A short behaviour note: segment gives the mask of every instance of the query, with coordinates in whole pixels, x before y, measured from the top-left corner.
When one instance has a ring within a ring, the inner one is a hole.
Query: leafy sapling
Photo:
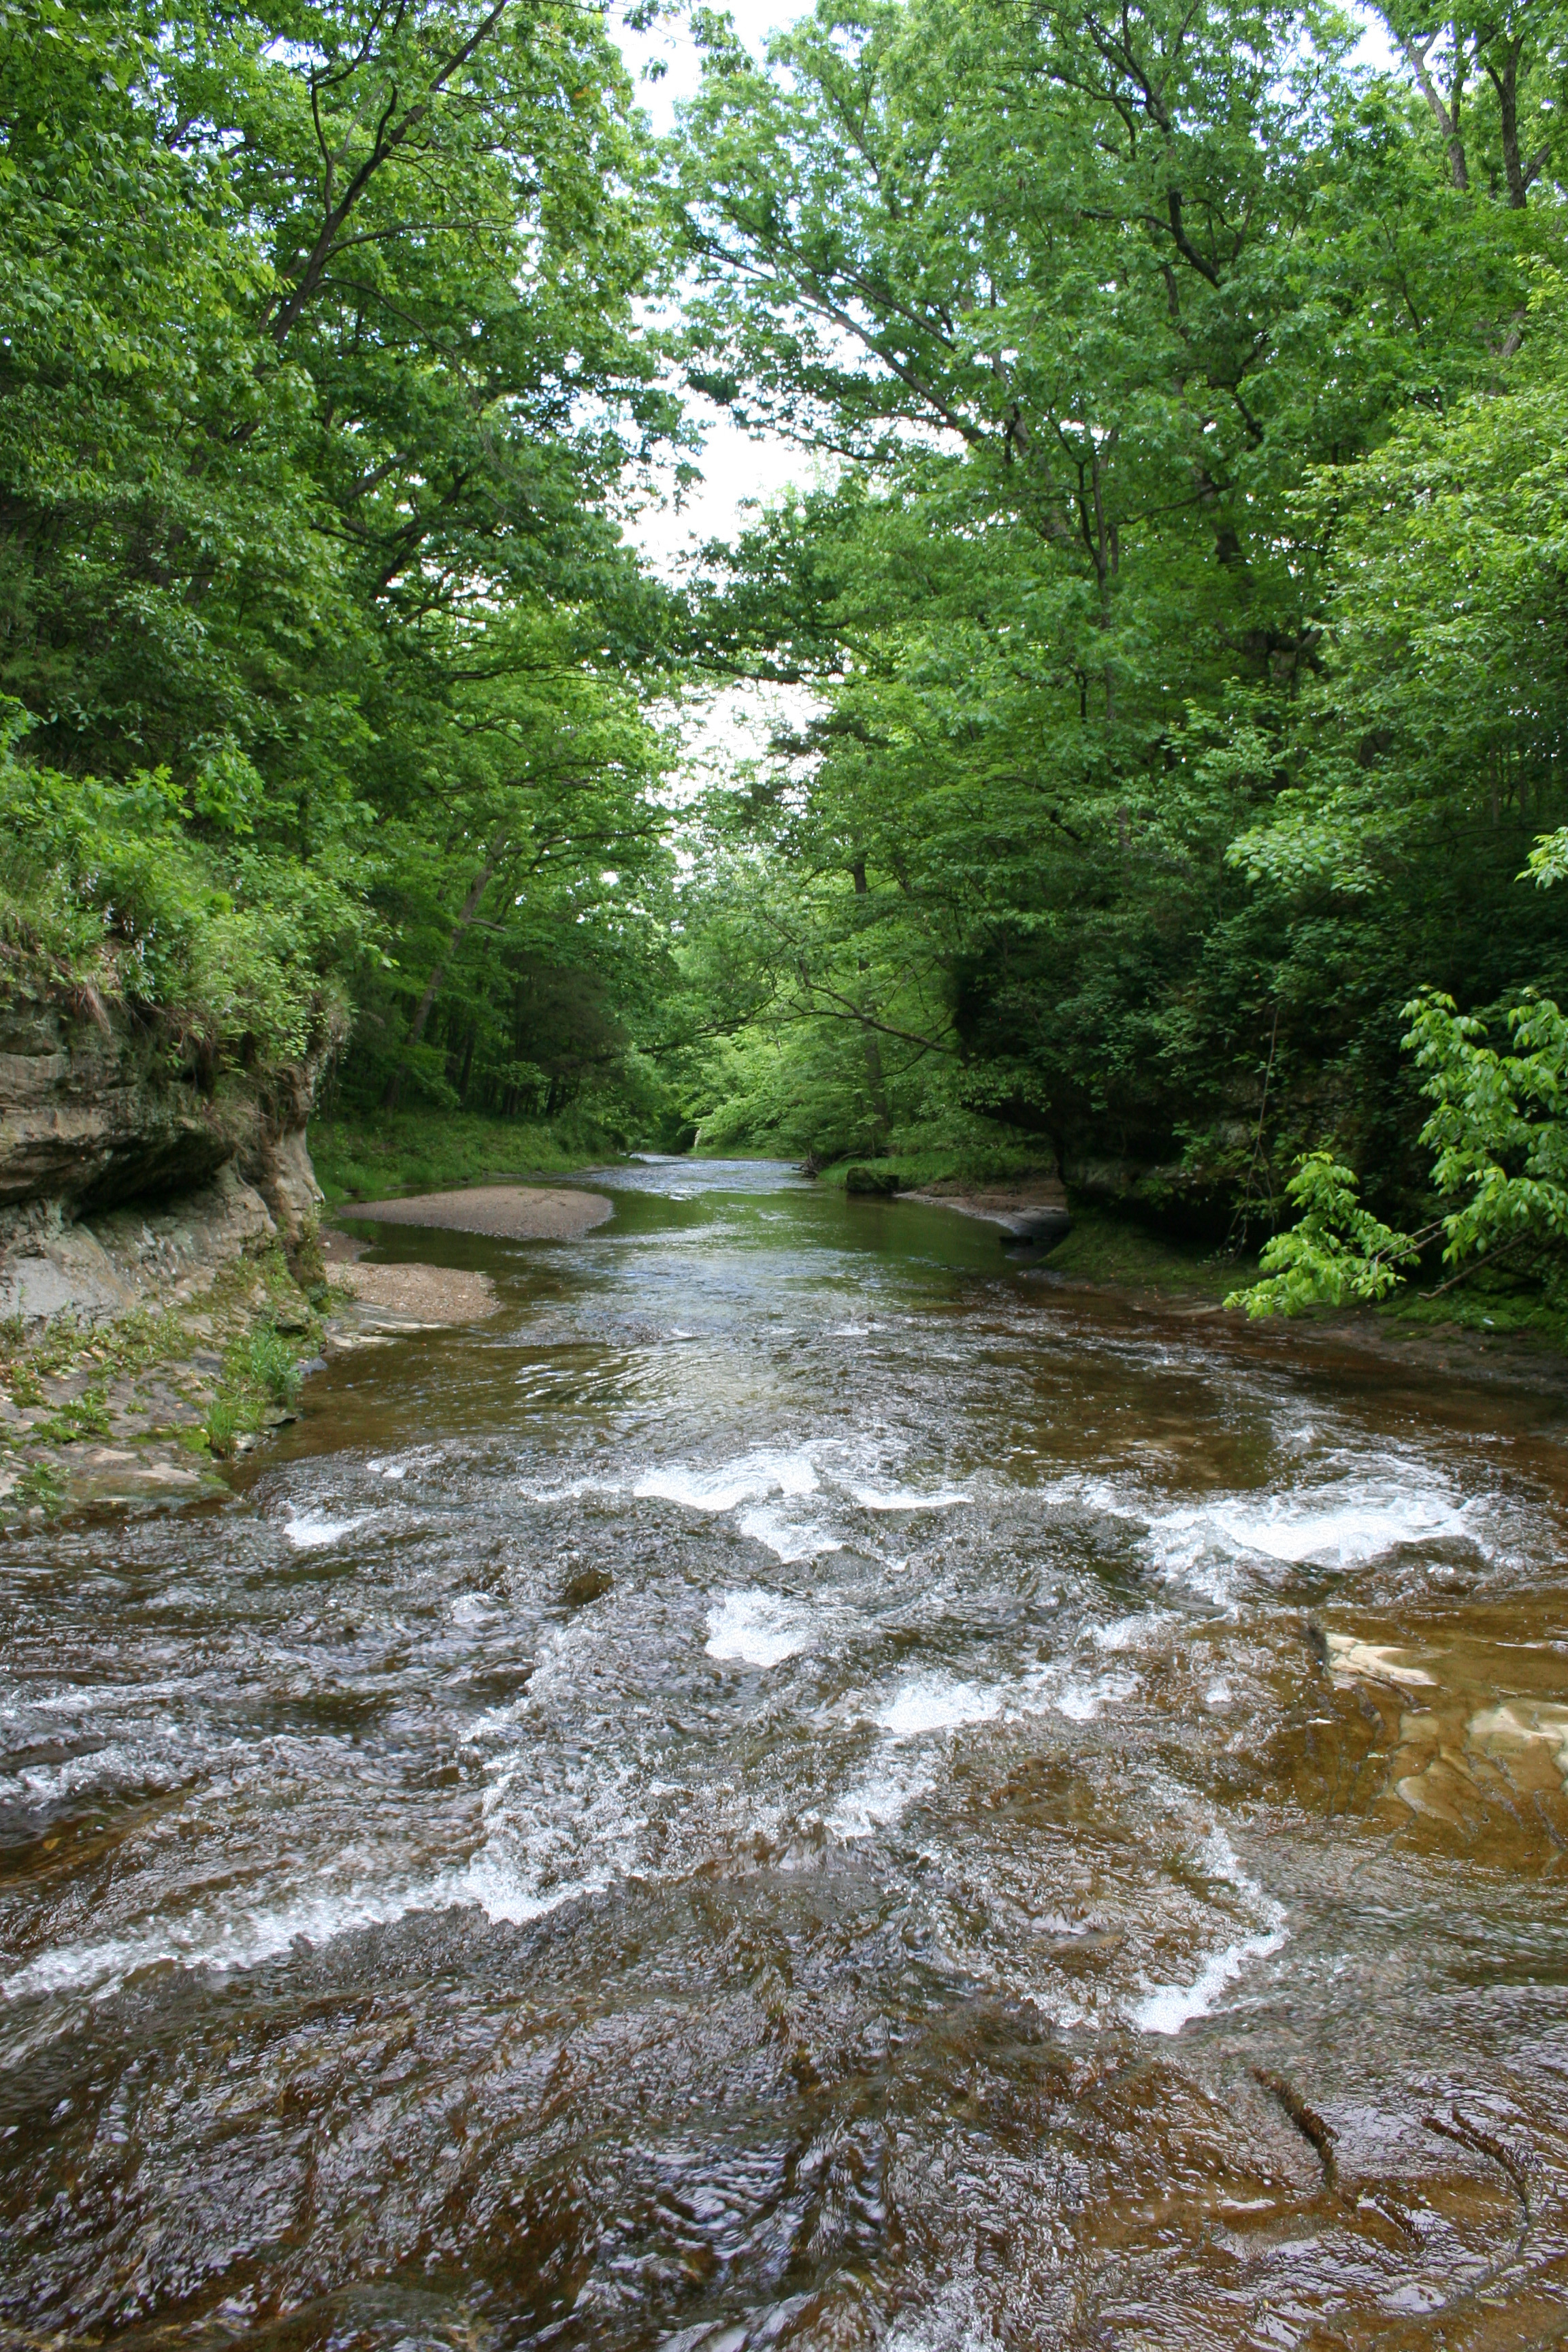
[[[1302,1154],[1287,1186],[1288,1195],[1302,1212],[1297,1225],[1269,1240],[1258,1261],[1265,1279],[1227,1296],[1226,1306],[1244,1307],[1249,1318],[1298,1314],[1310,1306],[1382,1300],[1402,1278],[1400,1270],[1417,1257],[1418,1239],[1388,1227],[1360,1204],[1356,1175],[1326,1150]]]

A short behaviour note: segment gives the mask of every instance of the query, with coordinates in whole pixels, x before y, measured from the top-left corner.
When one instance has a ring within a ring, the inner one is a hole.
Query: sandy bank
[[[578,1190],[504,1185],[478,1187],[369,1203],[342,1204],[336,1213],[342,1217],[464,1232],[505,1239],[574,1239],[611,1217],[614,1204],[603,1195]]]
[[[494,1312],[499,1303],[493,1284],[484,1274],[419,1265],[390,1265],[333,1264],[333,1279],[358,1300],[426,1323],[454,1323],[480,1318]]]

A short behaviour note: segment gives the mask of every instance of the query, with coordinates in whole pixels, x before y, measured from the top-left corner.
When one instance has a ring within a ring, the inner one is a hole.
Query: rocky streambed
[[[24,1528],[5,1547],[0,1729],[0,2329],[23,2343],[362,2352],[744,2352],[1299,2346],[1468,2352],[1560,2341],[1568,2310],[1568,1404],[1554,1389],[1191,1314],[1047,1276],[976,1220],[920,1202],[846,1199],[775,1167],[668,1162],[605,1174],[614,1219],[574,1242],[364,1223],[364,1294],[416,1268],[432,1300],[485,1276],[496,1310],[399,1343],[392,1326],[342,1323],[346,1345],[214,1507]]]

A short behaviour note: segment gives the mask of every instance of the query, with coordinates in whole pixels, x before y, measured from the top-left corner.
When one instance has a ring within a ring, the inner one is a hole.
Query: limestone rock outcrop
[[[330,1035],[319,1054],[252,1087],[237,1076],[205,1092],[165,1025],[128,1010],[14,991],[0,1002],[0,1317],[19,1317],[30,1327],[59,1316],[100,1322],[153,1297],[177,1297],[206,1286],[222,1266],[276,1234],[295,1240],[321,1201],[306,1145],[306,1126],[320,1070],[337,1039]]]
[[[236,1112],[204,1098],[197,1087],[170,1071],[168,1037],[121,1011],[76,1017],[61,1003],[24,1000],[0,1004],[0,1204],[53,1198],[81,1213],[138,1196],[200,1186],[236,1153],[246,1123]]]

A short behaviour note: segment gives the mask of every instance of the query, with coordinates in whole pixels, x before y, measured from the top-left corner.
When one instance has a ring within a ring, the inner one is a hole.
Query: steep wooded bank
[[[1153,5],[1121,11],[906,3],[816,11],[756,67],[719,31],[678,167],[690,261],[689,367],[712,395],[838,457],[837,479],[767,515],[714,570],[716,634],[732,661],[816,689],[816,716],[711,823],[721,869],[699,955],[707,987],[754,992],[705,1135],[778,1139],[824,1158],[1011,1142],[1059,1155],[1069,1179],[1218,1234],[1274,1223],[1298,1154],[1332,1141],[1387,1208],[1420,1225],[1431,1196],[1424,1077],[1403,1044],[1417,989],[1446,991],[1504,1043],[1506,1006],[1568,982],[1562,905],[1520,874],[1563,818],[1568,379],[1563,279],[1563,18],[1552,11],[1388,22],[1399,71],[1352,68],[1353,28],[1329,11]]]
[[[679,422],[631,310],[656,247],[626,74],[598,15],[567,6],[155,10],[26,3],[0,11],[0,825],[6,840],[0,946],[17,1013],[55,1024],[79,1097],[110,1026],[141,1071],[143,1189],[196,1180],[203,1153],[301,1099],[352,1032],[339,1083],[354,1098],[553,1111],[586,1094],[613,1119],[628,1067],[629,1013],[661,966],[656,907],[670,853],[652,795],[669,758],[640,685],[660,619],[608,511],[616,487]],[[156,1132],[193,1118],[207,1143],[160,1160]],[[28,1163],[19,1131],[5,1189],[15,1198]],[[66,1170],[68,1201],[93,1192],[87,1171]]]

